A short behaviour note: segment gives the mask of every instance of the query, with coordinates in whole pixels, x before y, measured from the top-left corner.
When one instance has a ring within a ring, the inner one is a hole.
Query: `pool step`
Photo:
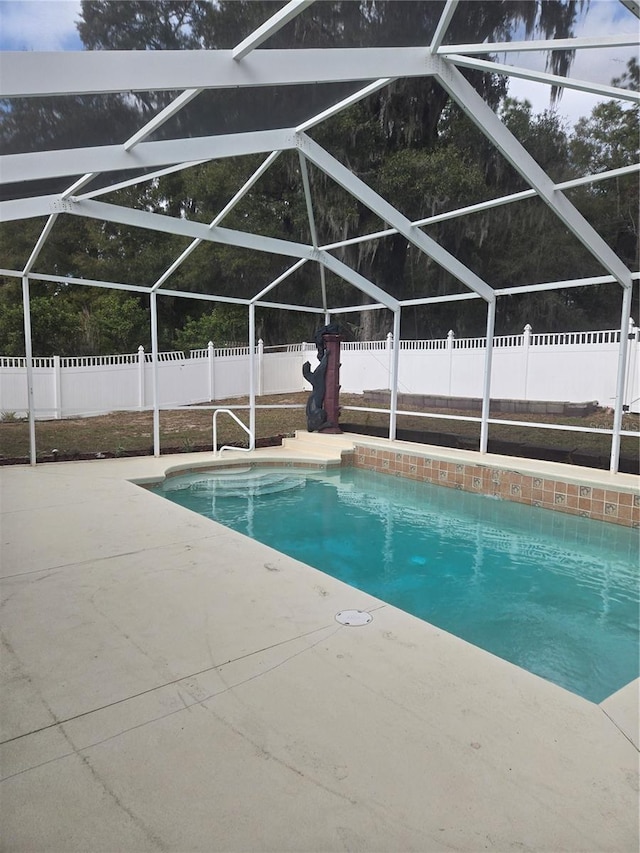
[[[242,497],[272,494],[305,487],[305,478],[289,471],[285,473],[266,471],[262,471],[258,469],[243,469],[236,471],[232,469],[221,472],[209,471],[182,476],[174,480],[170,479],[165,482],[162,488],[164,492],[182,490],[222,497]]]
[[[293,438],[284,438],[283,447],[306,455],[310,457],[320,457],[330,460],[340,461],[342,452],[353,448],[353,440],[341,434],[310,433],[298,430]]]

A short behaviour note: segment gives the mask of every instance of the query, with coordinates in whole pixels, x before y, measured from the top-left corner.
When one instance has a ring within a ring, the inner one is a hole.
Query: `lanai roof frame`
[[[300,311],[300,306],[265,302],[261,299],[301,265],[312,260],[320,266],[324,316],[363,309],[361,305],[333,309],[327,304],[323,269],[328,268],[374,300],[368,308],[386,307],[394,313],[394,334],[398,340],[402,305],[433,303],[433,296],[400,302],[329,253],[339,245],[319,246],[313,220],[313,203],[305,177],[307,158],[392,226],[390,233],[400,232],[420,250],[454,275],[470,292],[435,298],[435,302],[480,297],[488,304],[480,451],[487,451],[492,343],[496,297],[516,288],[497,290],[484,282],[420,230],[421,221],[413,224],[305,134],[307,130],[399,77],[434,76],[532,187],[517,197],[539,196],[594,256],[607,274],[599,279],[618,282],[623,291],[619,365],[610,470],[617,471],[632,281],[639,275],[630,271],[515,139],[461,74],[457,67],[475,67],[637,102],[637,92],[535,72],[474,58],[475,54],[541,49],[583,50],[605,46],[639,46],[640,40],[624,36],[487,44],[444,45],[448,25],[457,11],[458,0],[447,0],[430,45],[401,48],[361,48],[258,50],[264,41],[312,4],[313,0],[291,0],[231,51],[171,51],[137,52],[105,51],[70,54],[12,54],[3,66],[0,97],[172,89],[178,93],[172,102],[121,144],[102,148],[6,155],[0,159],[1,170],[16,180],[40,180],[83,172],[61,193],[0,202],[0,220],[47,215],[47,222],[23,269],[0,272],[22,278],[30,407],[31,459],[35,465],[35,437],[32,398],[32,363],[29,306],[29,278],[42,278],[31,271],[59,215],[67,214],[93,217],[192,237],[191,252],[205,239],[297,258],[291,269],[270,283],[262,282],[253,298],[237,302],[248,305],[250,329],[255,306],[268,304]],[[367,83],[339,102],[298,125],[274,131],[256,131],[224,136],[149,142],[143,140],[206,89],[344,80]],[[239,151],[243,153],[267,153],[267,159],[209,226],[150,213],[93,201],[103,191],[80,193],[98,173],[126,168],[156,168],[155,176]],[[298,149],[312,240],[308,246],[222,228],[218,223],[248,187],[266,171],[281,151]],[[177,295],[230,302],[213,294],[181,294],[161,287],[183,259],[184,251],[150,288],[154,366],[157,362],[156,296]],[[392,388],[390,436],[394,437],[397,402],[397,347]],[[560,281],[519,286],[518,293],[579,285]],[[140,291],[139,286],[112,282],[113,288]],[[484,202],[484,207],[516,201],[515,197]],[[158,432],[158,405],[154,402],[154,438]],[[80,284],[109,287],[109,282],[76,281]],[[462,209],[444,215],[451,217],[473,211]],[[604,179],[598,175],[578,179],[584,181]],[[251,392],[252,420],[256,402]]]

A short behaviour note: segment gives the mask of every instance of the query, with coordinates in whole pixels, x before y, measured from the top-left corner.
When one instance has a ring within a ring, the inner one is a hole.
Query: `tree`
[[[175,348],[184,351],[206,347],[209,341],[213,341],[216,346],[222,346],[247,340],[247,310],[240,306],[225,304],[219,304],[211,311],[206,312],[199,317],[187,320],[182,329],[176,332],[174,339]]]
[[[367,182],[412,216],[438,213],[500,191],[512,178],[480,134],[482,146],[462,146],[450,129],[460,118],[442,89],[431,79],[397,81],[311,131],[311,135]],[[79,30],[86,48],[131,50],[231,48],[282,6],[280,0],[270,2],[183,0],[83,0]],[[5,115],[0,141],[8,151],[73,146],[79,128],[83,128],[82,144],[121,142],[166,104],[171,94],[152,92],[115,96],[15,101],[4,105]],[[41,270],[140,284],[153,284],[188,242],[118,225],[61,217],[38,263]],[[268,47],[395,46],[430,42],[443,5],[430,2],[333,1],[314,4],[271,38]],[[267,126],[287,126],[316,113],[355,88],[350,85],[293,86],[204,92],[155,134],[154,138],[235,131]],[[207,164],[114,194],[109,200],[209,223],[259,161],[246,158]],[[568,36],[585,4],[579,0],[500,0],[465,4],[464,14],[455,14],[447,36],[452,42],[499,40],[520,28],[547,36]],[[293,240],[310,241],[297,157],[284,154],[225,221],[226,225]],[[202,243],[164,286],[246,297],[278,276],[288,264],[281,258]],[[340,258],[401,299],[425,292],[444,293],[459,285],[398,236],[339,250]],[[333,242],[379,228],[378,219],[318,170],[310,168],[315,215],[322,242]],[[493,231],[485,217],[438,226],[432,234],[463,261],[484,275],[497,263],[486,248]],[[318,269],[308,263],[273,295],[292,296],[297,304],[318,304]],[[174,329],[200,317],[190,300],[162,300],[162,345],[171,345]],[[473,71],[463,71],[495,108],[506,92],[503,79]],[[293,322],[287,314],[264,311],[261,316],[266,340],[283,341]],[[361,314],[361,335],[375,338],[388,330],[386,311]],[[332,296],[341,304],[353,304],[353,288],[329,277]],[[571,53],[550,50],[550,70],[563,73],[571,62]],[[100,338],[85,321],[84,346],[106,346],[110,336]],[[414,312],[415,335],[421,336],[426,313]],[[101,300],[97,293],[87,290],[81,301]],[[447,332],[432,324],[431,333]]]

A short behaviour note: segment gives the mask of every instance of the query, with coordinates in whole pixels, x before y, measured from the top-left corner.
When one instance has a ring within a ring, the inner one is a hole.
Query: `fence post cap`
[[[144,348],[141,344],[138,348],[138,353],[142,353],[144,352]]]
[[[531,324],[527,323],[524,328],[525,333],[526,332],[530,332],[532,331],[532,327]]]

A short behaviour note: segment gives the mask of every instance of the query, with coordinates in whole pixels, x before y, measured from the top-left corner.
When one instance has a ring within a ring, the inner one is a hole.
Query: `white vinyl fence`
[[[566,402],[597,401],[601,406],[612,407],[615,397],[620,331],[610,331],[534,334],[528,325],[522,334],[494,338],[491,391],[493,399],[540,400]],[[107,356],[34,358],[34,398],[37,419],[92,415],[123,410],[147,410],[153,407],[151,355],[140,348],[137,354]],[[249,394],[249,347],[215,348],[211,342],[204,350],[160,353],[158,363],[159,407],[166,408],[214,401]],[[422,341],[399,341],[399,392],[458,397],[481,397],[485,350],[485,338],[456,338],[451,331],[446,339]],[[258,396],[311,390],[302,377],[302,363],[309,360],[313,370],[317,364],[316,351],[312,343],[266,348],[259,341],[255,356],[255,388]],[[340,380],[342,392],[353,393],[389,388],[394,343],[390,335],[385,342],[342,343]],[[0,411],[25,416],[28,408],[25,358],[0,357]],[[640,412],[640,344],[637,326],[630,327],[624,403],[631,412]]]

